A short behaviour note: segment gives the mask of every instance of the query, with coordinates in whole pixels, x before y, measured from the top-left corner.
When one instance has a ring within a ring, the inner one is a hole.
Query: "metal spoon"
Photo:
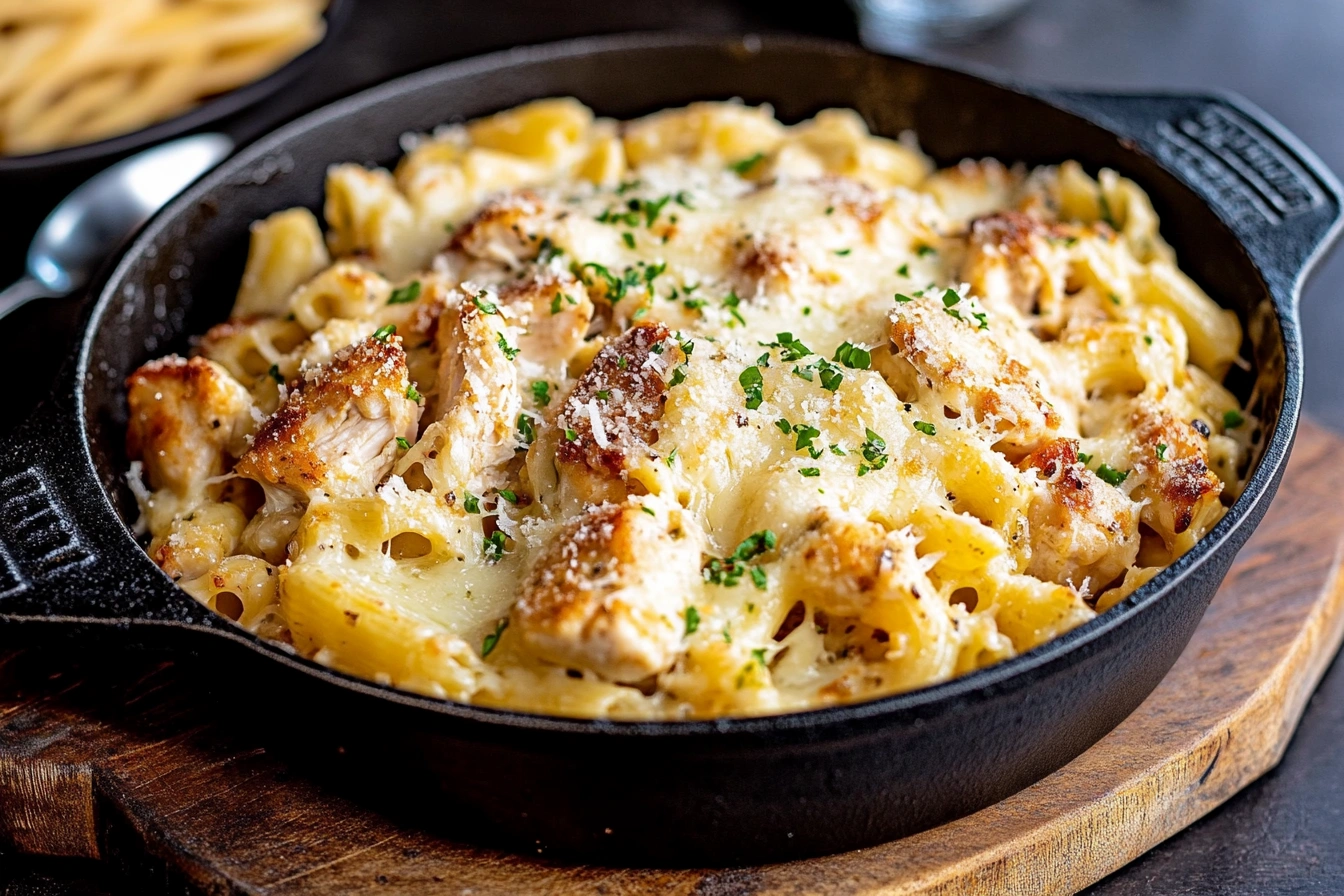
[[[65,297],[89,283],[100,264],[159,209],[233,150],[233,141],[223,134],[205,133],[171,141],[122,160],[91,178],[66,197],[40,225],[26,255],[26,275],[0,293],[0,318],[32,299]]]

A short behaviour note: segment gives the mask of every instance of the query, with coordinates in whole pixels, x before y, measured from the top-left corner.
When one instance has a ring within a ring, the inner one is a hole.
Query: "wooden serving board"
[[[217,717],[175,664],[112,656],[84,659],[53,648],[0,654],[0,847],[36,854],[110,859],[139,881],[135,892],[302,894],[374,893],[581,894],[740,896],[751,894],[1050,894],[1075,892],[1110,873],[1219,805],[1279,761],[1308,699],[1344,635],[1344,590],[1338,581],[1344,530],[1344,439],[1307,422],[1301,432],[1280,494],[1236,564],[1188,648],[1160,687],[1128,720],[1066,768],[999,804],[937,829],[875,848],[819,859],[737,870],[630,870],[577,866],[457,844],[404,827],[305,778]]]

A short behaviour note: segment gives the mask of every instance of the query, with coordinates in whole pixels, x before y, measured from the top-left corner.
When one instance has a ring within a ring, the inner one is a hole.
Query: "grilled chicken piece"
[[[594,306],[582,282],[568,274],[559,274],[549,269],[541,269],[532,277],[511,281],[498,290],[499,303],[512,310],[514,321],[526,329],[518,341],[523,357],[540,364],[549,366],[572,357],[581,347],[587,335],[594,316]]]
[[[512,614],[512,624],[526,649],[543,660],[573,668],[588,669],[611,681],[634,683],[671,668],[678,652],[683,628],[682,615],[699,580],[703,537],[678,507],[649,498],[631,499],[624,503],[595,506],[565,526],[532,565]]]
[[[1055,256],[1063,251],[1052,242],[1068,236],[1060,226],[1051,226],[1020,212],[1007,211],[984,216],[971,223],[967,249],[961,271],[961,279],[969,283],[973,294],[1013,305],[1023,315],[1038,313],[1048,319],[1055,317],[1065,293],[1065,278],[1068,268],[1064,258]]]
[[[513,351],[514,330],[491,301],[466,299],[446,309],[440,317],[437,330],[440,363],[437,381],[438,420],[427,429],[418,447],[402,461],[403,468],[417,462],[424,464],[442,495],[465,488],[480,493],[502,483],[503,467],[513,459],[518,443],[515,429],[522,406],[516,366],[508,354]]]
[[[937,299],[924,299],[901,304],[891,314],[890,353],[874,352],[873,362],[899,397],[911,398],[932,392],[954,413],[997,438],[994,448],[1015,460],[1055,437],[1063,421],[1044,392],[1043,384],[1028,367],[1013,357],[964,311],[958,320]]]
[[[1031,557],[1026,573],[1041,579],[1080,588],[1088,581],[1095,589],[1107,585],[1134,563],[1140,546],[1138,507],[1123,490],[1104,482],[1078,461],[1076,440],[1060,438],[1045,444],[1022,460],[1022,470],[1034,469],[1042,482],[1028,510]]]
[[[205,574],[234,552],[247,522],[246,515],[237,505],[225,502],[205,503],[185,517],[174,519],[166,531],[156,535],[149,546],[150,556],[159,567],[175,581],[196,578]]]
[[[660,323],[638,324],[607,344],[597,355],[561,407],[556,424],[561,436],[555,450],[556,466],[566,490],[588,503],[622,500],[626,494],[628,474],[641,463],[657,457],[651,447],[656,441],[669,381],[677,367],[686,357],[668,329]]]
[[[881,630],[895,625],[907,609],[893,610],[892,602],[919,601],[936,593],[924,574],[930,565],[918,557],[915,550],[918,539],[907,530],[889,531],[879,524],[859,517],[833,516],[830,511],[820,508],[813,512],[803,533],[783,551],[787,580],[800,597],[813,608],[833,615],[855,618]]]
[[[226,448],[236,445],[251,424],[250,409],[253,403],[247,390],[220,365],[202,357],[186,359],[173,355],[145,364],[127,379],[129,414],[127,448],[129,458],[143,462],[152,490],[167,489],[183,502],[183,509],[205,496],[207,480],[225,472]]]
[[[249,449],[239,460],[234,470],[241,476],[258,481],[266,492],[269,505],[302,503],[321,494],[354,496],[370,493],[391,468],[398,451],[396,437],[415,440],[420,410],[418,403],[407,396],[410,384],[400,338],[391,335],[384,341],[372,336],[338,351],[329,363],[305,371],[283,405],[262,425]]]
[[[517,269],[525,262],[536,258],[540,250],[542,237],[540,230],[556,218],[561,212],[551,207],[531,190],[518,190],[501,196],[485,204],[474,216],[457,228],[449,244],[449,248],[464,253],[469,257],[500,262]]]
[[[1190,423],[1178,419],[1169,411],[1150,399],[1140,397],[1133,401],[1126,426],[1133,488],[1131,497],[1144,503],[1140,518],[1161,537],[1169,549],[1179,555],[1221,517],[1223,510],[1219,497],[1224,485],[1209,468],[1208,441]]]

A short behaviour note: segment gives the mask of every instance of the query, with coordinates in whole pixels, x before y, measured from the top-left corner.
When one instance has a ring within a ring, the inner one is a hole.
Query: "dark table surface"
[[[968,45],[924,49],[919,55],[958,66],[1005,72],[1017,79],[1079,87],[1231,88],[1259,104],[1305,141],[1337,172],[1344,172],[1344,2],[1322,0],[1038,0],[1016,19]],[[854,40],[855,22],[839,0],[799,4],[717,0],[548,2],[540,0],[357,0],[353,19],[315,68],[292,89],[228,123],[226,129],[244,141],[335,97],[428,65],[495,49],[594,33],[670,28],[718,32],[791,31]],[[1337,661],[1314,697],[1281,765],[1217,811],[1089,890],[1090,896],[1131,896],[1135,894],[1344,894],[1344,713],[1344,670]],[[20,418],[39,399],[72,338],[79,311],[78,300],[27,306],[2,324],[7,351],[0,359],[0,381],[18,384],[10,393],[14,418]],[[1344,282],[1344,251],[1325,264],[1303,296],[1308,412],[1337,429],[1344,429],[1344,367],[1332,350],[1334,335],[1344,330],[1344,303],[1336,298]],[[120,893],[117,883],[89,864],[0,857],[0,896]],[[0,276],[17,276],[28,234],[64,189],[58,184],[0,197]]]

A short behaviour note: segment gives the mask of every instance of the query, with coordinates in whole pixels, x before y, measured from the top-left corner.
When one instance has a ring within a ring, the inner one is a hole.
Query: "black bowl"
[[[26,641],[48,632],[87,632],[176,651],[219,650],[221,677],[268,717],[300,768],[326,766],[419,818],[459,819],[458,831],[615,862],[728,863],[797,857],[864,846],[920,830],[988,805],[1056,770],[1112,729],[1152,691],[1183,649],[1238,551],[1264,513],[1281,477],[1298,421],[1303,357],[1296,304],[1302,280],[1339,233],[1342,189],[1317,158],[1260,110],[1228,96],[1083,94],[1005,86],[949,70],[820,41],[633,35],[522,49],[430,69],[335,103],[267,136],[206,176],[151,222],[110,275],[50,401],[0,451],[0,633]],[[773,102],[783,120],[798,120],[832,104],[857,108],[879,134],[913,128],[939,163],[986,155],[1038,164],[1071,158],[1120,170],[1147,188],[1184,268],[1245,323],[1251,371],[1232,385],[1265,424],[1264,446],[1244,492],[1217,526],[1188,553],[1112,610],[1025,655],[935,686],[861,703],[771,717],[639,723],[545,717],[420,697],[332,671],[244,632],[184,594],[150,561],[129,530],[137,512],[124,483],[125,375],[226,316],[246,253],[248,223],[282,207],[321,207],[325,168],[349,159],[391,162],[399,155],[398,135],[551,95],[574,95],[605,115],[626,117],[698,99],[732,97]]]

